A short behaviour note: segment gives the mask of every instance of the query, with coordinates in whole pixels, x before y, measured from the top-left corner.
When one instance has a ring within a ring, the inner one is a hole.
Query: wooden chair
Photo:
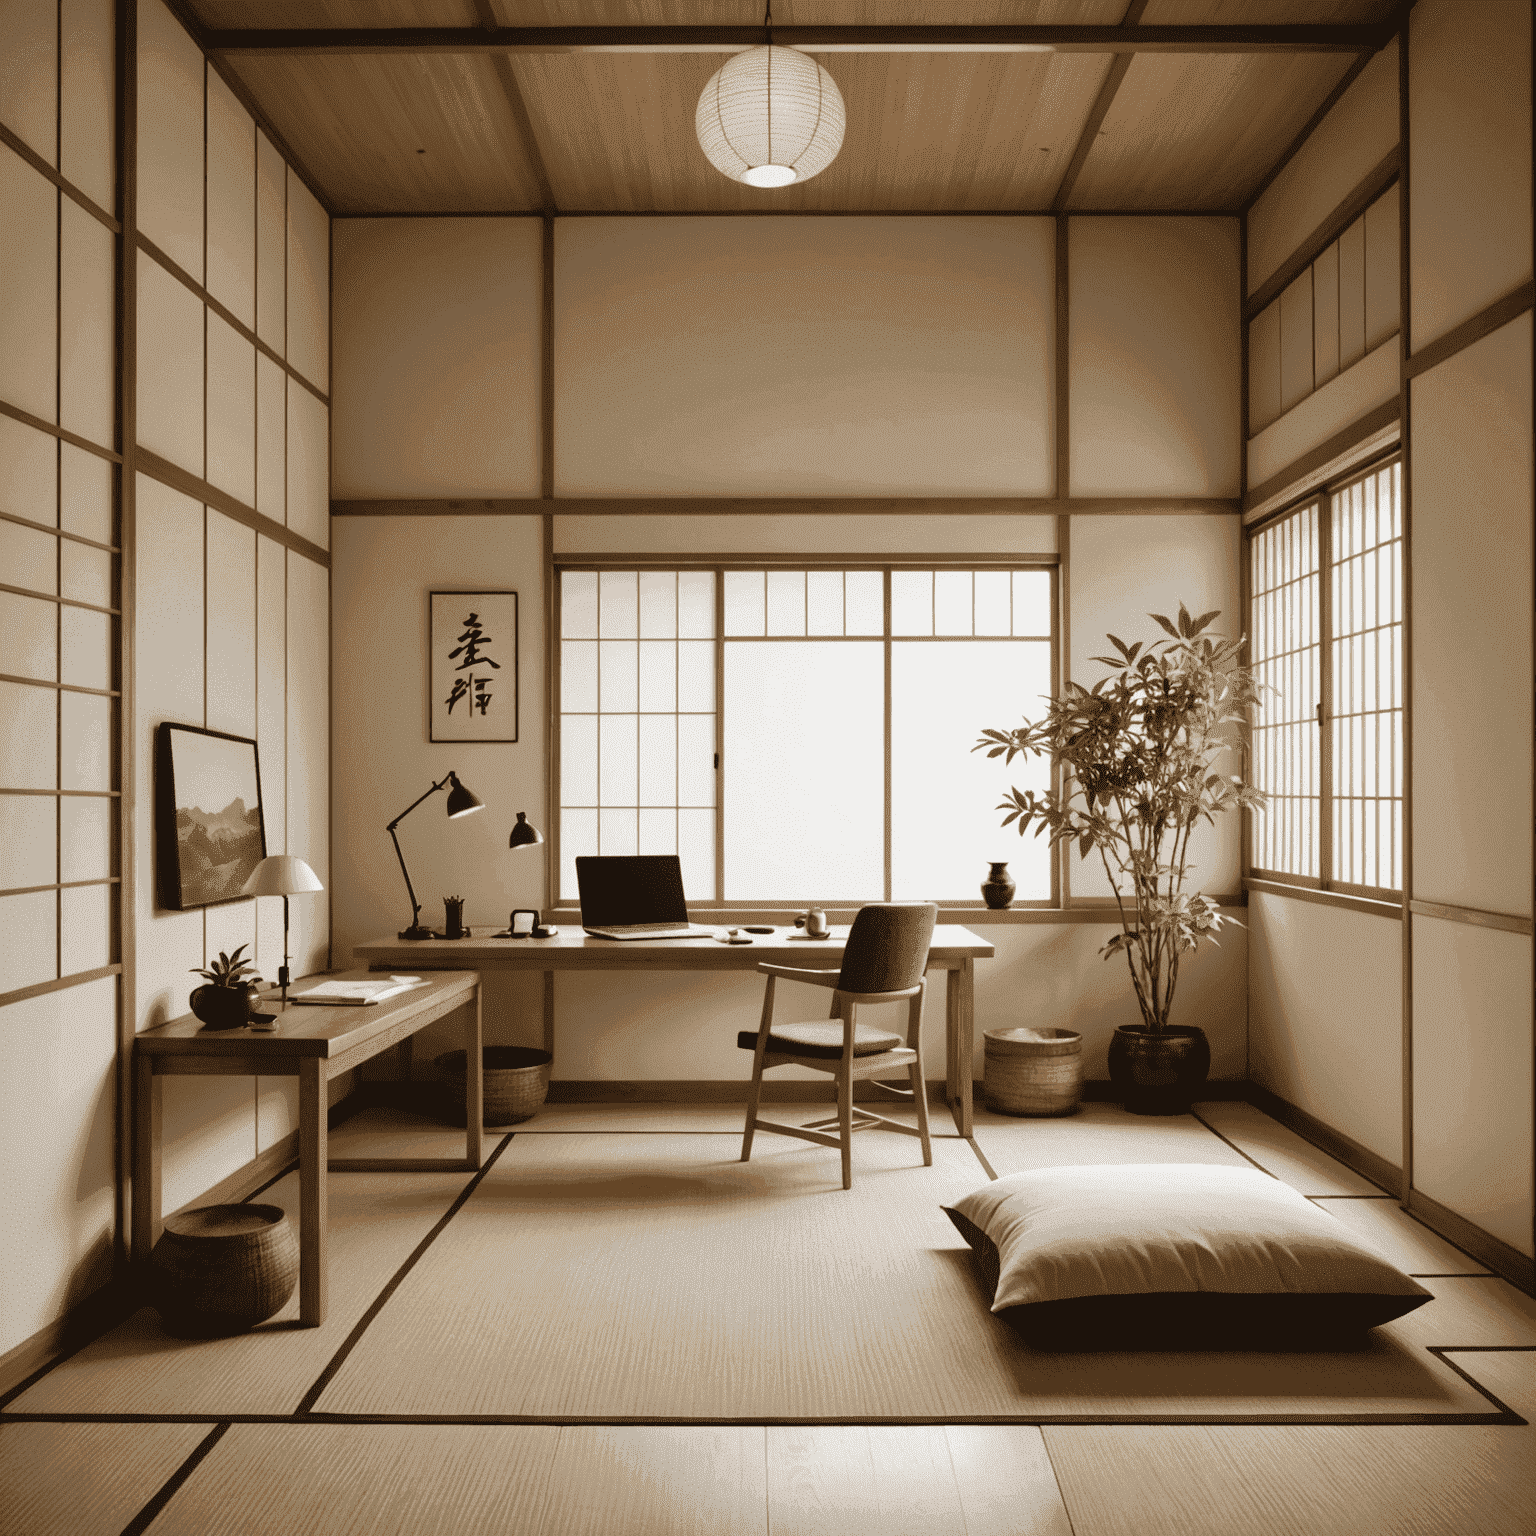
[[[881,904],[862,907],[852,923],[840,971],[799,969],[763,962],[756,968],[767,977],[760,1028],[738,1033],[738,1046],[755,1052],[741,1160],[749,1160],[756,1130],[761,1129],[840,1148],[843,1189],[851,1189],[851,1138],[854,1130],[877,1126],[920,1137],[925,1167],[932,1164],[926,1097],[922,1075],[921,1036],[926,962],[938,908],[932,904]],[[758,1115],[764,1071],[791,1063],[831,1074],[837,1082],[838,1115],[797,1127],[762,1120]],[[780,977],[833,990],[829,1021],[774,1024],[775,984]],[[916,1129],[865,1110],[852,1111],[853,1083],[873,1080],[877,1089],[916,1105]],[[906,1038],[856,1021],[861,1007],[908,999]],[[901,1089],[877,1080],[901,1068],[907,1072],[911,1088]]]

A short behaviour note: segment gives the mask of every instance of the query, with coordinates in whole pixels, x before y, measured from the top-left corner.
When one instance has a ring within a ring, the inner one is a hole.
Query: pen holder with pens
[[[469,933],[463,924],[464,902],[463,897],[444,897],[446,915],[444,931],[442,937],[446,939],[458,939],[468,937]]]

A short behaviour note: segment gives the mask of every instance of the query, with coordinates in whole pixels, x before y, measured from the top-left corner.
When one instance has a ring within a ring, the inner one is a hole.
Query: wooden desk
[[[617,941],[586,937],[579,926],[564,926],[557,937],[543,940],[479,936],[458,940],[375,940],[354,947],[355,962],[379,969],[416,971],[446,966],[543,972],[550,978],[558,971],[751,971],[762,960],[814,969],[835,969],[840,965],[848,928],[836,926],[827,940],[809,940],[793,928],[779,928],[771,935],[755,935],[751,945],[727,945],[708,937],[693,939]],[[946,1098],[962,1136],[972,1133],[972,1078],[975,960],[994,956],[994,946],[963,927],[942,925],[935,928],[929,954],[929,969],[946,970]],[[544,1046],[554,1052],[552,1016],[547,1004]],[[553,994],[546,983],[546,1000]]]
[[[172,1075],[297,1076],[300,1090],[300,1322],[315,1327],[324,1321],[327,1305],[327,1171],[425,1171],[478,1170],[482,1159],[482,1032],[479,977],[473,971],[457,970],[432,975],[425,984],[374,1005],[322,1007],[264,1001],[264,1011],[279,1013],[276,1033],[239,1029],[209,1033],[191,1014],[138,1034],[134,1052],[134,1180],[132,1252],[135,1263],[146,1264],[161,1229],[161,1078]],[[466,1151],[464,1159],[384,1158],[328,1160],[327,1084],[333,1077],[369,1059],[465,1004],[471,1004],[466,1021]]]

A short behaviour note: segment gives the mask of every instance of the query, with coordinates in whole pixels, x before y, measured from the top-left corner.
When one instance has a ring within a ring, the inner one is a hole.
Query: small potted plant
[[[1097,850],[1114,891],[1121,927],[1100,952],[1102,956],[1125,955],[1143,1022],[1117,1028],[1109,1049],[1109,1072],[1132,1112],[1158,1114],[1184,1111],[1209,1071],[1209,1045],[1200,1027],[1170,1023],[1182,958],[1229,921],[1205,895],[1187,890],[1189,838],[1196,825],[1240,806],[1262,809],[1266,796],[1241,778],[1213,771],[1221,752],[1241,749],[1240,732],[1260,687],[1239,660],[1245,643],[1204,633],[1220,611],[1193,618],[1180,602],[1177,623],[1153,613],[1168,638],[1128,645],[1112,634],[1107,637],[1117,654],[1092,658],[1113,670],[1090,689],[1070,681],[1040,719],[1009,731],[987,729],[974,749],[1011,762],[1018,754],[1050,756],[1061,769],[1060,788],[1041,794],[1012,788],[1001,806],[1005,824],[1048,833],[1051,845],[1075,843],[1083,860]]]
[[[206,977],[206,984],[195,988],[189,999],[190,1008],[208,1030],[223,1030],[244,1027],[260,1002],[257,986],[261,979],[254,971],[254,963],[242,957],[246,945],[240,945],[232,955],[222,953],[207,969],[193,968],[192,973]]]

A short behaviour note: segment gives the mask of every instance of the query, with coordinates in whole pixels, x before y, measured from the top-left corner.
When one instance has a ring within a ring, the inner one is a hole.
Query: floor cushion
[[[836,1059],[842,1056],[844,1024],[842,1020],[773,1025],[770,1035],[769,1049],[818,1058]],[[855,1026],[854,1056],[859,1057],[881,1053],[906,1046],[904,1037],[875,1027],[860,1024]],[[738,1032],[738,1047],[755,1052],[758,1030]]]
[[[992,1310],[1041,1348],[1213,1348],[1309,1349],[1359,1343],[1362,1332],[1423,1305],[1432,1295],[1324,1210],[1281,1182],[1258,1170],[1219,1165],[1145,1164],[1056,1167],[996,1179],[944,1210],[970,1246],[993,1297]]]

